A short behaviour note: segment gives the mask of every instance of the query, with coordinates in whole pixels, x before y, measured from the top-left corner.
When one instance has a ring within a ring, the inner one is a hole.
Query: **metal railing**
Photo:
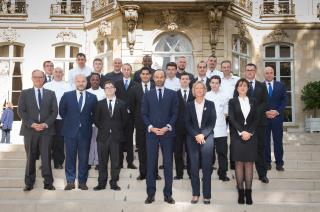
[[[66,15],[77,16],[83,16],[84,14],[84,5],[81,4],[81,1],[73,1],[68,4],[67,2],[63,2],[56,4],[51,4],[51,8],[50,13],[51,16],[62,16]]]
[[[283,2],[276,4],[272,2],[264,2],[260,7],[260,14],[263,15],[279,16],[288,15],[295,15],[295,4],[293,4],[289,2]]]
[[[28,5],[25,0],[17,0],[14,2],[12,2],[8,0],[2,0],[0,3],[0,15],[27,15],[27,9]]]
[[[253,9],[252,2],[251,0],[235,0],[233,3],[238,6],[246,10],[251,13],[252,13]]]

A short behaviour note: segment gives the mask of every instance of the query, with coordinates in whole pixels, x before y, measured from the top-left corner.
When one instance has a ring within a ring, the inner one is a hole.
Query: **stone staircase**
[[[256,173],[253,185],[253,198],[254,204],[250,206],[237,204],[237,196],[234,179],[229,182],[223,182],[218,180],[215,172],[212,178],[213,197],[211,205],[205,205],[200,202],[195,205],[190,205],[191,193],[191,186],[188,178],[173,182],[173,196],[176,201],[176,205],[170,205],[163,202],[162,190],[164,181],[157,181],[158,190],[155,204],[145,205],[146,191],[145,181],[137,181],[138,170],[122,169],[119,183],[122,191],[114,191],[108,188],[102,191],[93,191],[93,187],[97,184],[98,173],[94,169],[90,170],[88,182],[89,191],[82,191],[77,189],[72,191],[64,191],[65,179],[64,170],[53,170],[55,181],[56,191],[50,191],[44,190],[40,171],[37,169],[37,179],[34,190],[30,192],[23,192],[24,182],[25,154],[23,144],[0,145],[0,212],[27,212],[32,211],[43,212],[59,211],[57,212],[72,211],[82,212],[87,211],[138,212],[150,211],[159,212],[185,212],[200,211],[204,212],[215,211],[221,212],[238,211],[268,212],[273,211],[302,212],[320,211],[320,134],[305,134],[291,133],[285,135],[285,172],[276,172],[274,163],[272,170],[268,172],[270,184],[264,184],[257,180]],[[234,178],[234,171],[229,171],[227,176]],[[164,175],[161,170],[160,175]]]

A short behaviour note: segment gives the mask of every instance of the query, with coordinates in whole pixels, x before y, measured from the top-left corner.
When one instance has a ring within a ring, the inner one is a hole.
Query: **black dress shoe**
[[[272,166],[273,165],[270,164],[266,165],[266,169],[269,170],[273,169],[272,168]]]
[[[164,165],[160,165],[159,168],[160,169],[164,169]]]
[[[181,176],[174,176],[174,180],[180,180],[184,178]]]
[[[116,184],[114,185],[110,185],[110,188],[113,190],[115,190],[118,191],[122,189]]]
[[[283,166],[278,165],[280,166],[278,166],[277,164],[276,169],[278,171],[284,171],[284,170]]]
[[[145,176],[139,175],[137,178],[137,180],[142,181],[140,180],[145,180],[147,178]]]
[[[130,164],[128,164],[127,168],[130,169],[137,169],[137,167],[132,163]]]
[[[107,189],[106,188],[106,186],[101,185],[97,185],[97,186],[92,189],[96,191]]]
[[[33,186],[28,186],[26,185],[23,190],[24,191],[31,191],[33,188]]]
[[[199,200],[199,196],[195,199],[196,198],[192,198],[191,203],[192,204],[197,204]]]
[[[204,198],[203,203],[207,205],[210,204],[210,199],[205,199]]]
[[[59,164],[58,165],[54,165],[54,169],[63,169],[63,166]]]
[[[44,189],[49,190],[55,190],[55,187],[52,185],[44,185]]]
[[[64,189],[65,190],[70,190],[75,189],[75,184],[73,183],[67,183],[67,184]]]
[[[212,168],[213,170],[217,170],[217,169],[214,165]]]
[[[99,165],[96,165],[95,168],[95,170],[99,170]]]
[[[235,162],[230,162],[230,168],[231,170],[235,170]]]
[[[82,183],[78,185],[78,188],[82,190],[88,190],[88,188],[86,184],[84,183]]]
[[[175,204],[175,200],[171,197],[164,197],[164,201],[170,204]]]
[[[148,196],[146,200],[145,199],[145,204],[150,204],[155,201],[154,196]]]
[[[162,179],[159,174],[158,176],[157,174],[156,179],[157,180],[161,180]]]
[[[260,180],[260,181],[267,184],[268,182],[269,184],[269,179],[265,176],[258,179]]]
[[[224,181],[230,181],[230,178],[227,176],[222,176],[220,177],[219,175],[219,180],[226,182]]]
[[[88,170],[92,169],[91,168],[91,165],[88,165]]]

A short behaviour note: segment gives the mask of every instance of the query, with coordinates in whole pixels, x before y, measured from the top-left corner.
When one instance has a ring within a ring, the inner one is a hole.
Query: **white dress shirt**
[[[215,75],[220,77],[221,79],[223,77],[223,73],[220,71],[216,69],[214,70],[207,70],[206,76],[210,79],[211,77]]]
[[[113,115],[115,106],[116,96],[115,95],[112,99],[108,99],[110,98],[106,97],[107,104],[109,108],[109,106],[110,100],[111,100],[112,111],[112,115]]]
[[[250,108],[249,98],[247,97],[238,97],[239,100],[242,113],[245,119],[244,125],[248,124],[246,122],[246,120],[249,114],[251,107]]]
[[[180,89],[180,82],[179,78],[175,77],[171,79],[170,78],[166,78],[164,86],[166,88],[176,91]]]
[[[141,82],[143,91],[143,93],[147,92],[145,90],[145,83],[143,82]],[[150,80],[147,84],[147,88],[149,92],[151,88],[151,85]]]
[[[208,83],[207,82],[207,78],[208,80],[207,76],[203,76],[203,77],[198,76],[197,81],[203,81],[204,84]]]
[[[250,82],[252,82],[252,88],[254,91],[255,85],[255,79],[253,80],[248,80],[249,84],[250,87]]]
[[[185,90],[186,92],[187,101],[188,99],[190,90],[189,86],[188,88],[180,88],[181,90],[180,91],[182,95],[183,99],[184,98]]]
[[[45,83],[43,87],[49,90],[54,91],[56,96],[58,106],[59,108],[59,105],[61,98],[65,92],[71,91],[72,89],[69,84],[64,81],[57,81],[53,79],[51,82]],[[57,119],[61,120],[61,118],[58,112]]]
[[[92,69],[88,66],[85,66],[85,67],[81,69],[82,68],[76,67],[78,68],[74,68],[70,70],[69,71],[68,78],[68,82],[70,86],[74,89],[75,89],[75,83],[74,85],[75,76],[79,74],[82,74],[87,77],[88,76],[92,73]]]
[[[265,81],[265,83],[268,91],[269,85],[270,82],[271,86],[273,91],[274,85],[274,80],[270,81],[269,83],[269,81]]]
[[[159,99],[159,89],[161,89],[162,97],[163,99],[164,91],[164,87],[160,87],[156,86],[156,90],[158,101]]]
[[[226,93],[229,99],[233,98],[235,87],[235,86],[237,82],[240,78],[240,77],[232,75],[231,76],[230,78],[226,78],[223,76],[221,80],[221,88],[220,86],[221,90],[222,90]]]
[[[216,114],[216,121],[214,129],[214,136],[215,138],[222,137],[227,137],[227,130],[226,119],[226,115],[228,112],[228,100],[229,100],[225,92],[224,92],[220,89],[219,88],[218,92],[210,91],[206,93],[205,98],[206,99],[210,101],[214,102],[215,106]]]
[[[43,99],[43,87],[39,88],[34,87],[34,89],[37,105],[39,110],[40,108],[38,96],[38,89],[40,89],[41,97],[42,101]]]
[[[99,86],[98,89],[94,90],[91,88],[87,89],[87,91],[95,95],[96,95],[98,101],[99,101],[106,98],[104,90]]]
[[[203,100],[200,104],[196,102],[198,101],[194,100],[195,104],[195,107],[197,118],[199,128],[201,128],[202,117],[203,113],[205,100]]]
[[[132,79],[128,78],[129,79],[123,78],[123,82],[125,86],[127,80],[127,85],[129,86],[131,80]]]
[[[83,108],[85,103],[86,95],[85,90],[83,91],[76,90],[77,100],[77,102],[79,102],[80,96],[80,92],[82,92],[83,99],[82,102],[81,110],[80,110],[81,112]]]

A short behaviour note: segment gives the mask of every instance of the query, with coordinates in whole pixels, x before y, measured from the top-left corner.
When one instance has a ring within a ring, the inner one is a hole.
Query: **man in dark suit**
[[[103,63],[102,59],[98,58],[95,58],[93,61],[93,72],[91,73],[98,73],[100,76],[100,87],[103,88],[105,80],[105,77],[102,72],[103,72]],[[87,89],[91,88],[91,84],[90,81],[91,75],[90,75],[88,76],[87,77],[87,84],[86,89]]]
[[[92,132],[93,116],[92,112],[97,101],[97,96],[85,91],[86,85],[86,76],[81,74],[75,75],[75,82],[76,90],[64,93],[60,101],[59,108],[59,113],[63,120],[63,125],[61,133],[63,135],[66,148],[66,160],[65,171],[67,183],[64,190],[71,190],[75,188],[77,154],[78,156],[78,180],[79,184],[78,187],[82,190],[89,190],[86,184],[88,176],[88,159]]]
[[[119,80],[115,82],[116,91],[116,97],[122,100],[126,104],[126,108],[128,112],[129,117],[124,133],[125,133],[123,142],[121,142],[120,147],[120,167],[123,167],[124,152],[127,152],[127,158],[126,156],[127,164],[127,168],[132,169],[137,169],[137,168],[133,163],[134,158],[133,151],[133,137],[134,125],[133,114],[130,107],[130,98],[129,94],[132,88],[134,87],[135,83],[130,77],[131,77],[132,68],[130,64],[127,63],[123,65],[122,69],[123,79]]]
[[[164,196],[164,201],[171,204],[176,203],[172,197],[172,179],[173,145],[175,134],[175,124],[178,113],[178,98],[175,92],[169,89],[164,88],[165,74],[163,70],[157,70],[154,74],[154,79],[156,87],[145,94],[142,101],[141,110],[142,116],[147,128],[147,136],[146,140],[147,146],[147,176],[146,180],[148,197],[145,201],[146,204],[153,203],[156,190],[156,172],[158,148],[159,143],[162,149],[165,179]]]
[[[180,79],[181,78],[181,74],[186,73],[189,75],[189,78],[191,82],[195,79],[194,78],[193,74],[189,73],[185,70],[187,65],[187,61],[185,56],[180,56],[177,60],[176,62],[177,66],[177,70],[176,77]]]
[[[276,170],[280,171],[284,171],[283,164],[284,166],[283,157],[283,130],[284,112],[287,102],[287,95],[285,87],[283,83],[274,80],[274,69],[271,67],[265,67],[265,84],[268,91],[268,103],[267,110],[266,114],[268,123],[266,135],[265,152],[265,158],[268,170],[272,169],[271,168],[271,131],[272,133],[274,148],[274,153],[276,161]]]
[[[190,77],[189,73],[183,72],[185,73],[180,74],[180,79],[181,89],[177,91],[177,95],[179,100],[179,110],[177,119],[176,124],[176,137],[175,142],[174,151],[176,170],[176,175],[173,179],[178,180],[183,179],[184,161],[184,156],[187,151],[186,146],[187,148],[186,141],[186,135],[187,133],[185,127],[185,108],[187,103],[193,101],[194,99],[190,87],[189,89],[190,83]],[[189,157],[187,154],[187,170],[189,176],[190,170]]]
[[[267,170],[264,153],[265,153],[264,147],[265,143],[267,122],[266,113],[267,109],[268,93],[266,87],[264,83],[260,82],[255,79],[256,73],[257,68],[255,64],[250,63],[245,66],[245,78],[249,81],[249,85],[248,96],[255,98],[258,108],[259,117],[259,121],[257,131],[258,153],[257,160],[255,164],[258,175],[261,182],[265,183],[269,183],[269,179],[267,177]]]
[[[151,72],[151,81],[153,81],[153,79],[152,78],[155,71],[155,69],[151,68],[152,64],[153,64],[152,57],[149,55],[145,55],[142,60],[142,63],[143,67],[141,68],[148,67]],[[134,74],[133,78],[134,82],[139,83],[141,82],[141,78],[140,75],[142,71],[142,69],[139,70],[134,73]]]
[[[57,101],[54,92],[43,88],[43,86],[45,75],[41,70],[34,70],[32,73],[33,88],[23,90],[19,98],[18,109],[18,113],[22,121],[20,135],[24,136],[24,143],[27,156],[27,162],[25,174],[25,186],[24,191],[28,191],[32,190],[35,182],[36,174],[36,167],[35,169],[36,158],[38,154],[38,147],[40,151],[42,170],[42,175],[44,179],[44,189],[50,190],[54,190],[51,163],[51,154],[52,136],[55,134],[54,123],[58,113]]]
[[[43,69],[45,73],[44,84],[48,82],[51,82],[53,79],[53,75],[54,65],[52,61],[44,61],[43,64]]]
[[[126,104],[115,96],[116,89],[114,83],[111,81],[105,81],[105,90],[106,98],[98,102],[95,108],[94,113],[94,123],[98,128],[97,143],[97,147],[99,162],[99,172],[98,185],[93,190],[100,190],[105,189],[108,177],[108,162],[110,156],[111,164],[111,173],[110,188],[114,190],[121,190],[117,183],[119,177],[120,171],[119,154],[120,148],[120,144],[124,138],[124,130],[126,125],[127,119],[127,113]]]
[[[197,81],[201,81],[206,84],[207,90],[211,90],[209,79],[206,75],[207,71],[207,63],[204,61],[200,61],[197,65],[197,71],[198,77],[196,77],[192,82],[191,80],[190,88],[191,88],[193,84]]]

